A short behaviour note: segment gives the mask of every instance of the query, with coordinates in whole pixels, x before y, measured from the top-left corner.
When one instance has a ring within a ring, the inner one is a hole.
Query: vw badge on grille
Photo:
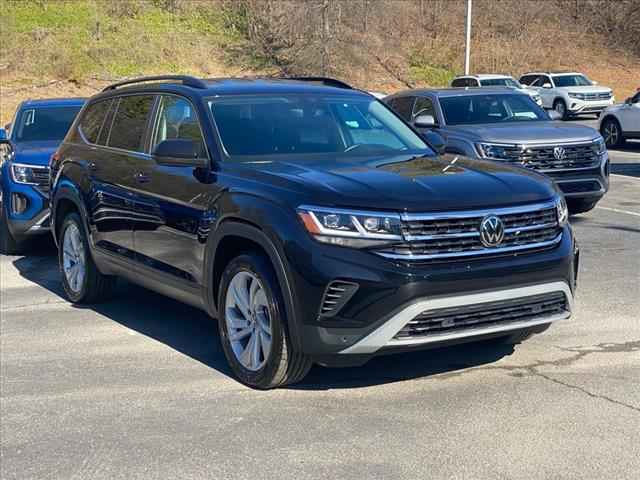
[[[480,239],[483,245],[487,247],[496,247],[503,241],[505,232],[504,224],[498,216],[494,215],[488,215],[482,219],[480,226]]]
[[[566,152],[564,148],[560,146],[556,147],[554,147],[553,152],[555,159],[560,161],[565,159],[566,155]]]

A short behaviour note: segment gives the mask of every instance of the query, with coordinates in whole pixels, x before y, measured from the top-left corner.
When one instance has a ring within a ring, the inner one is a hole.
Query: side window
[[[633,98],[632,97],[632,102],[633,104],[640,103],[640,92],[637,92]]]
[[[458,78],[458,79],[453,80],[451,84],[452,87],[462,87],[466,86],[466,79],[462,78]]]
[[[116,111],[108,141],[109,147],[119,148],[132,151],[143,151],[143,140],[148,118],[154,101],[154,96],[150,95],[133,95],[121,97]]]
[[[551,78],[545,75],[541,75],[539,79],[539,86],[542,86],[547,83],[551,84],[553,87],[553,83],[551,79]]]
[[[471,79],[468,79],[468,86],[471,87],[478,87],[480,86],[479,81],[473,78],[469,78]]]
[[[151,145],[152,150],[161,142],[168,139],[186,139],[193,140],[198,146],[198,150],[201,156],[206,156],[202,134],[196,111],[191,103],[187,100],[178,96],[166,95],[161,96],[161,97],[155,129],[152,140]]]
[[[415,97],[398,97],[392,99],[389,103],[392,109],[399,115],[408,122],[411,121],[411,117],[413,105]]]
[[[436,118],[435,110],[431,99],[423,97],[418,97],[416,101],[413,109],[412,120],[421,115],[431,115],[435,120]]]
[[[81,134],[87,142],[94,144],[98,143],[98,138],[103,127],[107,113],[111,104],[111,99],[107,100],[99,101],[88,106],[83,115],[78,127]]]
[[[532,75],[526,75],[522,77],[519,80],[521,84],[529,86],[532,85],[532,84],[536,78],[536,76]]]

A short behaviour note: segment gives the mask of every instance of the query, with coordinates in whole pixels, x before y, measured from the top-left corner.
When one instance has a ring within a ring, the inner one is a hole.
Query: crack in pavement
[[[559,380],[539,371],[540,367],[551,366],[570,366],[588,355],[598,353],[624,353],[640,351],[640,340],[630,341],[631,342],[615,343],[610,342],[597,344],[592,346],[564,347],[555,346],[555,348],[567,352],[574,352],[574,355],[556,360],[539,360],[533,363],[526,365],[519,365],[489,366],[474,368],[438,375],[437,378],[444,379],[465,374],[469,372],[495,370],[507,371],[509,375],[515,377],[536,376],[567,388],[579,391],[592,398],[601,399],[636,412],[640,413],[640,407],[620,401],[604,395],[594,393],[582,387]]]

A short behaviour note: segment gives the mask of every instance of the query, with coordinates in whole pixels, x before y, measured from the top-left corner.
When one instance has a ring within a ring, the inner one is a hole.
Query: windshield
[[[479,95],[457,96],[441,98],[440,102],[444,115],[446,124],[451,125],[497,123],[549,120],[548,115],[527,95],[515,94]]]
[[[480,81],[482,86],[504,86],[518,88],[522,87],[516,81],[510,78],[500,78],[498,79],[484,79]]]
[[[553,80],[557,88],[558,87],[584,86],[589,86],[593,84],[586,78],[582,75],[564,75],[560,76],[553,76]]]
[[[16,141],[28,142],[29,141],[47,141],[62,140],[66,134],[81,106],[63,106],[58,107],[45,107],[27,108],[22,111],[16,125]]]
[[[312,94],[292,95],[241,95],[223,98],[210,99],[209,104],[226,153],[234,160],[246,157],[319,155],[334,156],[385,155],[406,152],[428,154],[433,153],[423,140],[385,106],[377,100],[365,97],[336,96]]]

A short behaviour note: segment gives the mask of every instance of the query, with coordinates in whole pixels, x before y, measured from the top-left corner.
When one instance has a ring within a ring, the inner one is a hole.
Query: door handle
[[[139,172],[134,175],[134,179],[139,183],[147,183],[151,180],[149,176],[141,172]]]

